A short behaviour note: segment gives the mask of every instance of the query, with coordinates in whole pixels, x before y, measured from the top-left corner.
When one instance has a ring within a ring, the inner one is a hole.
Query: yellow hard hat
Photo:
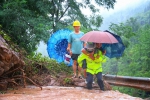
[[[80,22],[77,20],[73,22],[73,26],[81,26]]]

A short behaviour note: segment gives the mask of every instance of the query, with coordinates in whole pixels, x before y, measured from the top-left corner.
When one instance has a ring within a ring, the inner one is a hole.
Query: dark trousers
[[[102,72],[100,72],[96,74],[97,82],[101,90],[104,90],[104,86],[102,78]],[[93,75],[87,72],[87,78],[86,79],[87,83],[87,87],[88,89],[92,89]]]

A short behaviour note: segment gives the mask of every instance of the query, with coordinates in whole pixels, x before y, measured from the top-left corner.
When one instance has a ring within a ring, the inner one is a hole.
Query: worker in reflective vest
[[[104,90],[104,85],[102,79],[102,63],[106,62],[106,58],[105,57],[100,50],[99,50],[95,52],[95,47],[96,47],[95,43],[88,42],[85,47],[85,49],[86,49],[88,53],[93,53],[94,60],[89,57],[90,56],[83,54],[85,53],[80,54],[78,58],[78,63],[80,67],[82,66],[83,62],[83,60],[86,60],[86,66],[87,66],[86,70],[87,78],[86,76],[87,87],[88,89],[92,89],[93,75],[96,75],[97,79],[97,82],[101,90]]]

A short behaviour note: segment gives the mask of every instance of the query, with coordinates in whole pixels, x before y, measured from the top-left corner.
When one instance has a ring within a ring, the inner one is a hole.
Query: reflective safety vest
[[[102,72],[102,63],[106,62],[106,59],[105,54],[104,56],[100,50],[95,54],[94,53],[95,60],[93,60],[87,55],[83,54],[83,53],[78,56],[78,61],[77,59],[80,68],[81,66],[82,68],[83,60],[86,59],[87,67],[86,72],[88,72],[94,75],[95,74],[99,73],[97,72]],[[98,54],[99,56],[99,58],[95,58],[97,57]]]

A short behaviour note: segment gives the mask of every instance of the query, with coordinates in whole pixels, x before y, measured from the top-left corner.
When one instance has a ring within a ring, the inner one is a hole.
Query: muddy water
[[[123,94],[117,91],[104,91],[104,92],[100,90],[88,90],[84,88],[78,87],[65,87],[49,86],[43,87],[42,91],[40,88],[32,86],[29,86],[25,88],[20,88],[17,90],[12,90],[7,92],[9,93],[4,94],[0,94],[0,100],[142,100],[141,98],[133,97],[126,94]]]

